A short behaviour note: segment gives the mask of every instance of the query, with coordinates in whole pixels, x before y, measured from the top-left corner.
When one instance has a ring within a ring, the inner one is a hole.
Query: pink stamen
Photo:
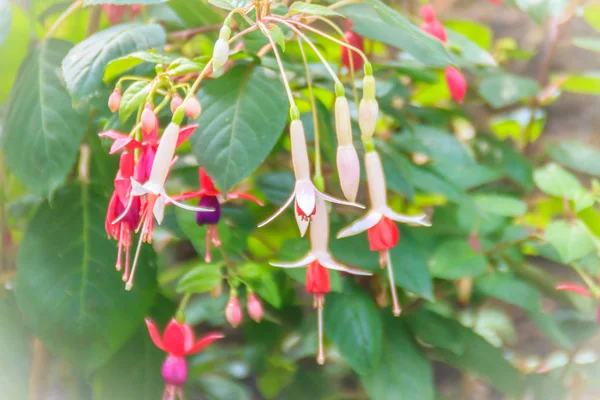
[[[205,248],[206,246],[205,253],[205,261],[206,263],[210,263],[211,261],[211,256],[210,249],[211,245],[210,241],[211,236],[210,232],[210,227],[207,227],[206,236],[206,243]]]
[[[123,230],[121,227],[120,231],[118,245],[116,265],[115,266],[117,271],[121,271],[122,250],[123,240]]]
[[[217,226],[212,226],[212,242],[215,247],[219,247],[221,244],[218,233],[218,229]]]
[[[317,310],[318,326],[318,351],[316,360],[319,365],[324,365],[326,360],[325,355],[323,340],[323,317],[324,299],[324,295],[320,294],[314,296],[314,302],[316,306]]]

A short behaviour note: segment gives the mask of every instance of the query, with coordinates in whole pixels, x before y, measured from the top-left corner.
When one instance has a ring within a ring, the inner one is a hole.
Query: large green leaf
[[[446,29],[449,45],[451,47],[458,50],[459,52],[457,64],[460,66],[468,66],[472,65],[490,67],[495,67],[497,64],[492,55],[475,43],[469,38],[460,33],[456,32],[451,29]]]
[[[564,221],[553,221],[547,228],[545,234],[545,238],[558,252],[562,261],[568,263],[580,259],[593,252],[596,248],[592,234],[580,223],[571,223]]]
[[[34,47],[22,66],[11,94],[3,138],[7,166],[27,189],[33,193],[42,196],[50,196],[64,181],[74,164],[85,129],[82,117],[72,108],[70,96],[63,84],[60,63],[70,47],[69,43],[56,40],[45,41]]]
[[[73,47],[65,58],[62,65],[64,76],[69,90],[76,100],[81,100],[95,95],[104,85],[103,81],[104,71],[107,65],[113,60],[127,55],[136,51],[152,49],[161,50],[166,41],[166,34],[161,25],[155,24],[146,25],[136,24],[121,24],[96,33]]]
[[[418,310],[409,312],[405,316],[410,329],[417,338],[427,345],[450,351],[457,354],[463,354],[465,348],[468,344],[465,339],[463,334],[463,329],[457,321],[443,316],[424,307],[420,307]]]
[[[497,298],[511,304],[513,304],[533,312],[538,310],[541,306],[541,294],[536,288],[521,280],[511,274],[507,273],[496,272],[492,274],[486,275],[477,279],[475,285],[476,290],[481,292],[488,296]]]
[[[224,18],[219,15],[207,2],[206,0],[170,0],[167,4],[179,17],[187,27],[193,28],[206,25],[222,23]]]
[[[488,75],[481,83],[478,90],[483,99],[494,108],[500,108],[508,106],[522,100],[530,98],[536,95],[540,89],[538,84],[534,79],[508,74]]]
[[[21,245],[18,257],[17,282],[17,300],[25,319],[37,337],[50,349],[76,366],[86,375],[108,360],[128,339],[137,328],[140,321],[152,303],[155,293],[156,266],[149,246],[145,247],[140,258],[134,288],[130,291],[125,291],[120,272],[115,272],[116,244],[107,238],[103,228],[107,200],[86,184],[73,184],[57,192],[53,207],[43,203],[32,219]]]
[[[560,142],[548,145],[547,152],[553,159],[569,168],[592,175],[600,176],[600,150],[597,148],[589,144],[575,141],[562,141]]]
[[[435,277],[450,279],[454,279],[477,276],[483,274],[486,268],[487,262],[484,256],[474,251],[466,240],[458,239],[454,239],[445,242],[437,247],[430,261],[431,274]]]
[[[358,374],[363,375],[369,374],[379,363],[382,353],[383,330],[380,313],[370,297],[358,287],[348,285],[343,294],[327,294],[324,316],[325,332],[329,340],[335,344],[346,361]]]
[[[291,5],[289,10],[291,14],[302,13],[310,15],[328,16],[331,17],[340,16],[342,15],[333,10],[327,7],[319,5],[314,4],[310,4],[302,2],[296,2]]]
[[[380,362],[368,374],[361,377],[362,382],[370,399],[375,400],[433,400],[435,396],[432,368],[429,361],[422,352],[411,336],[404,321],[387,314],[385,324],[386,334],[383,343],[383,350]]]
[[[524,214],[527,210],[527,205],[519,199],[509,196],[497,194],[478,194],[474,196],[475,205],[477,205],[478,209],[484,212],[502,216],[516,216]]]
[[[424,32],[420,28],[413,24],[401,14],[378,0],[366,0],[364,4],[355,4],[342,7],[338,10],[353,22],[353,30],[361,35],[390,45],[405,50],[416,58],[429,66],[442,67],[451,63],[450,55],[441,42],[432,36]]]
[[[582,189],[582,186],[575,176],[574,176],[555,163],[549,163],[546,166],[536,169],[534,173],[534,180],[539,189],[549,195],[561,198],[573,199]]]
[[[197,120],[199,127],[190,139],[194,153],[200,165],[204,167],[222,191],[226,191],[254,171],[266,157],[276,143],[285,126],[288,104],[283,86],[276,73],[263,67],[255,67],[250,64],[236,67],[218,79],[205,82],[197,96],[203,107],[203,112]]]
[[[0,344],[3,350],[0,359],[0,367],[2,371],[0,375],[0,391],[4,397],[11,399],[24,399],[28,398],[28,383],[30,364],[30,337],[25,327],[21,316],[19,315],[14,303],[14,296],[0,301],[0,338]]]
[[[408,229],[402,228],[400,243],[390,251],[396,285],[412,293],[427,299],[433,301],[433,291],[430,273],[427,266],[425,253]]]
[[[0,54],[2,54],[2,68],[0,68],[0,104],[4,103],[7,99],[16,76],[22,61],[27,56],[30,33],[29,18],[20,6],[13,5],[10,10],[12,23],[3,28],[8,30],[5,34],[6,36],[4,41],[0,40]]]

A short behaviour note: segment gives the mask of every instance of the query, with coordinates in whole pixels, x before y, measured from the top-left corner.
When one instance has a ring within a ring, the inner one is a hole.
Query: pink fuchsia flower
[[[250,317],[256,322],[260,322],[263,317],[264,311],[262,303],[258,297],[253,292],[249,292],[247,296],[247,310]]]
[[[413,225],[430,226],[426,219],[426,214],[411,216],[396,213],[387,205],[387,193],[383,169],[379,155],[376,151],[370,151],[365,154],[365,162],[371,207],[366,215],[343,229],[338,233],[337,237],[342,238],[352,236],[367,231],[370,250],[380,252],[380,266],[387,267],[393,303],[393,313],[400,316],[401,310],[397,297],[390,255],[389,250],[397,245],[400,238],[400,234],[395,222],[400,222]]]
[[[212,209],[214,211],[196,211],[196,221],[199,226],[207,225],[206,242],[206,248],[205,261],[210,263],[211,259],[210,251],[211,243],[215,247],[219,247],[221,243],[219,238],[217,225],[220,220],[221,212],[221,202],[225,202],[225,198],[232,199],[242,198],[252,201],[263,207],[263,203],[255,197],[249,194],[241,192],[229,192],[224,196],[215,186],[213,181],[203,168],[199,167],[199,178],[200,188],[198,191],[186,192],[177,196],[172,196],[176,200],[185,200],[195,198],[199,199],[198,206]]]
[[[290,126],[290,130],[291,144],[293,167],[296,180],[294,190],[290,196],[282,206],[270,217],[258,225],[258,227],[264,226],[273,220],[282,213],[293,201],[295,204],[295,211],[296,219],[301,235],[304,236],[309,224],[316,212],[316,203],[319,198],[334,203],[364,208],[364,206],[351,202],[338,199],[321,192],[315,187],[310,178],[310,166],[304,130],[301,120],[293,120]]]
[[[452,97],[457,103],[462,104],[467,90],[467,83],[464,77],[461,72],[457,69],[450,66],[445,68],[445,77],[448,88]]]
[[[125,266],[123,274],[123,280],[127,281],[129,273],[130,250],[132,243],[132,236],[133,232],[137,227],[140,221],[141,203],[139,198],[133,199],[128,211],[124,217],[114,225],[113,221],[124,212],[130,200],[131,194],[131,178],[133,174],[135,166],[134,155],[128,152],[122,152],[120,159],[120,165],[114,183],[114,191],[109,203],[105,223],[105,227],[108,237],[118,241],[118,252],[116,266],[117,271],[121,271],[123,263],[121,254],[125,253]]]
[[[237,295],[232,293],[229,299],[225,309],[225,315],[227,320],[232,327],[237,328],[241,323],[243,319],[243,314],[241,306],[239,302]]]
[[[569,291],[585,297],[592,298],[599,300],[599,304],[597,308],[596,317],[597,322],[600,326],[600,293],[593,293],[588,288],[578,284],[572,283],[563,283],[556,286],[557,290],[565,291]],[[596,292],[597,292],[597,289],[592,289]]]
[[[366,276],[373,275],[369,272],[347,266],[340,263],[334,259],[329,250],[329,218],[324,198],[318,197],[316,201],[316,211],[313,222],[310,226],[310,236],[311,248],[307,254],[299,260],[292,262],[270,262],[272,266],[284,268],[298,268],[308,266],[306,278],[306,291],[313,294],[314,306],[318,311],[318,321],[319,343],[317,358],[317,362],[322,365],[325,361],[325,356],[323,344],[323,311],[325,296],[330,290],[329,270],[334,270],[349,273],[355,275],[361,275]]]
[[[178,93],[174,93],[172,99],[170,103],[170,109],[172,113],[176,113],[175,112],[183,102],[183,100]]]
[[[189,325],[180,323],[173,319],[168,324],[162,336],[161,335],[155,323],[149,319],[145,320],[151,338],[156,347],[168,354],[162,366],[162,376],[166,384],[163,396],[163,400],[172,400],[177,397],[183,400],[183,394],[182,389],[187,379],[188,372],[185,357],[199,352],[205,347],[215,341],[224,337],[224,335],[217,333],[210,333],[196,341],[193,330]]]
[[[349,106],[345,96],[337,96],[335,103],[335,127],[338,143],[336,160],[341,187],[345,197],[350,201],[354,202],[356,198],[359,186],[360,174],[360,166],[357,153],[353,143],[352,130]]]
[[[195,97],[191,97],[186,101],[185,108],[185,113],[189,118],[194,119],[198,118],[200,116],[202,108],[199,102]]]

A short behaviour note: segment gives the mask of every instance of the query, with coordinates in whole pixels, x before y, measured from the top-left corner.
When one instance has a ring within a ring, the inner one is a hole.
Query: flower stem
[[[393,272],[393,267],[391,263],[391,257],[389,251],[386,251],[385,257],[387,262],[387,269],[390,288],[393,304],[393,312],[394,316],[400,316],[402,310],[401,309],[397,296],[394,277]]]
[[[46,34],[45,38],[50,38],[55,32],[63,21],[67,18],[83,5],[83,0],[77,0],[68,7],[58,18],[53,24],[50,28]]]

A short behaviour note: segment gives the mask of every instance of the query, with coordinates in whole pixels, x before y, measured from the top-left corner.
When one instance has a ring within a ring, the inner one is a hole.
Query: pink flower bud
[[[156,128],[157,124],[157,120],[156,116],[153,111],[151,103],[146,103],[143,111],[141,117],[141,126],[143,132],[151,132]]]
[[[426,32],[440,40],[441,42],[446,43],[447,37],[445,29],[443,25],[439,21],[435,20],[431,22],[426,22],[421,25],[421,29]]]
[[[262,304],[259,298],[253,293],[249,293],[247,300],[247,310],[249,315],[254,321],[259,322],[262,320],[264,311]]]
[[[459,70],[450,66],[445,68],[445,76],[447,85],[449,90],[452,97],[456,102],[460,104],[463,102],[467,89],[467,85],[466,81],[464,77]]]
[[[471,248],[476,252],[481,252],[482,248],[481,242],[478,236],[474,234],[472,235],[470,235],[467,241]]]
[[[345,146],[338,146],[337,151],[337,163],[338,173],[342,190],[345,196],[350,202],[355,202],[359,186],[360,174],[360,168],[359,159],[355,148],[352,144]]]
[[[236,328],[242,321],[243,316],[241,307],[237,296],[232,295],[229,300],[226,306],[225,313],[227,321],[231,324],[232,327]]]
[[[109,97],[108,102],[108,106],[111,112],[115,112],[119,109],[122,96],[120,90],[116,87]]]
[[[185,107],[185,112],[188,117],[192,119],[195,119],[199,117],[201,113],[201,106],[199,102],[195,97],[192,97],[187,100]]]
[[[183,101],[181,97],[177,93],[173,95],[170,105],[171,112],[174,113],[177,109],[181,105]]]
[[[421,8],[421,15],[424,21],[427,22],[431,22],[435,20],[436,19],[435,14],[434,7],[430,4],[423,4]]]

